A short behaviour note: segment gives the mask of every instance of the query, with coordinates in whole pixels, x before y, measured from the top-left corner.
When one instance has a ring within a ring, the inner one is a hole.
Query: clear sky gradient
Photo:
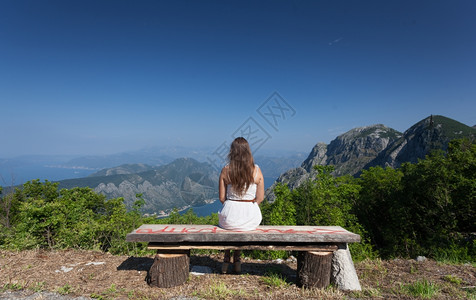
[[[380,123],[402,131],[431,114],[444,115],[471,126],[476,125],[476,1],[141,1],[102,0],[96,1],[0,0],[0,123],[1,137],[0,158],[28,154],[108,154],[154,146],[218,147],[249,124],[267,133],[262,149],[309,152],[317,142],[329,142],[338,135],[356,127]],[[266,102],[276,91],[286,110],[275,111],[274,127],[264,109],[273,107],[273,100]]]

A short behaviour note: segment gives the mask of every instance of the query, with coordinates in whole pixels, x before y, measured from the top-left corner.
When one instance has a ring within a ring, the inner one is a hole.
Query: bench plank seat
[[[275,242],[288,243],[347,243],[360,242],[360,236],[346,230],[339,226],[259,226],[256,230],[250,231],[241,231],[225,230],[216,226],[210,225],[180,225],[144,224],[126,236],[126,241],[130,242],[169,243],[206,242],[233,242],[245,244],[252,242],[262,242],[271,243]]]

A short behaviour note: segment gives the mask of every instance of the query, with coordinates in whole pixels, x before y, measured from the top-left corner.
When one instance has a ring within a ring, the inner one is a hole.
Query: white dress
[[[230,230],[245,231],[254,230],[261,223],[262,217],[259,205],[255,202],[231,201],[234,200],[252,200],[256,198],[257,185],[253,182],[242,196],[235,192],[230,184],[227,187],[227,193],[226,197],[227,201],[224,202],[222,209],[218,212],[219,222],[219,227]],[[256,172],[254,178],[256,180],[258,165],[255,165]]]

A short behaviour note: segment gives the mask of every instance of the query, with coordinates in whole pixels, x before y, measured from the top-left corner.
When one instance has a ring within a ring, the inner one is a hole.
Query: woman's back
[[[258,186],[254,181],[248,187],[244,193],[239,193],[235,191],[231,184],[227,184],[226,199],[222,208],[218,214],[219,218],[219,226],[224,229],[244,231],[254,230],[261,222],[262,218],[261,212],[257,202],[256,201],[256,197]],[[256,164],[255,167],[255,174],[254,178],[258,178],[259,168]]]
[[[253,171],[255,173],[254,174],[253,178],[254,182],[249,184],[248,187],[244,193],[243,193],[236,192],[231,183],[227,183],[227,190],[226,199],[229,200],[252,200],[256,198],[257,187],[256,180],[257,180],[259,167],[255,163],[255,167]]]
[[[261,223],[262,217],[259,205],[264,198],[264,179],[261,171],[254,161],[248,142],[242,137],[238,137],[232,142],[228,156],[229,164],[222,169],[219,180],[219,199],[223,206],[218,214],[219,218],[219,226],[223,229],[245,231],[254,230]],[[240,250],[234,251],[234,262],[235,272],[241,273]],[[225,250],[224,264],[222,266],[222,272],[227,273],[230,260],[230,250]]]

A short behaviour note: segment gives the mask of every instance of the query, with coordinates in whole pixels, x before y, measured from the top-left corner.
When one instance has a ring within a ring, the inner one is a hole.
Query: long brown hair
[[[253,174],[254,168],[254,160],[250,148],[249,144],[246,139],[242,137],[238,137],[232,142],[228,156],[229,161],[228,176],[229,183],[231,184],[235,192],[241,195],[246,191],[250,184],[254,182]]]

